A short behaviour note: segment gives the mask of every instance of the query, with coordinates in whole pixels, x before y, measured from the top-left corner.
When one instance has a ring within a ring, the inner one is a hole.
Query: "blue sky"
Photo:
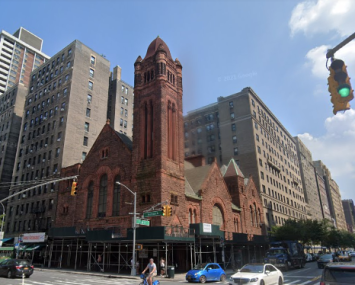
[[[116,65],[122,66],[122,79],[133,86],[133,65],[138,55],[144,56],[151,41],[159,35],[168,45],[174,59],[178,57],[183,66],[184,113],[216,101],[218,96],[228,96],[250,85],[293,136],[298,134],[312,151],[314,160],[322,159],[328,167],[340,187],[343,199],[353,199],[355,180],[355,152],[352,147],[355,137],[355,114],[353,110],[333,116],[327,85],[328,72],[325,67],[325,53],[327,46],[332,47],[354,32],[355,0],[318,0],[304,1],[288,0],[190,1],[130,1],[100,0],[24,1],[2,0],[1,9],[7,12],[0,19],[0,29],[12,33],[22,26],[43,39],[43,52],[52,56],[76,38],[100,54],[104,54],[111,63],[111,69]],[[355,74],[355,45],[351,44],[338,53],[348,65],[349,74]]]

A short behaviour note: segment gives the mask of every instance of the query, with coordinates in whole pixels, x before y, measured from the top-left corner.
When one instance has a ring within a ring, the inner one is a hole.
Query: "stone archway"
[[[223,214],[220,208],[216,203],[213,207],[212,218],[212,224],[217,225],[219,225],[221,229],[223,227],[224,221]]]

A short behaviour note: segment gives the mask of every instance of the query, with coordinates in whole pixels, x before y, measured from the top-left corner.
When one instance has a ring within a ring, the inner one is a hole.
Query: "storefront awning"
[[[0,251],[12,251],[14,248],[15,247],[0,247]]]
[[[4,242],[3,243],[11,240],[14,239],[13,237],[11,238],[4,238],[1,240],[0,241]]]
[[[42,245],[35,244],[37,245],[32,245],[26,248],[25,250],[27,251],[31,251],[35,250],[40,249],[44,246]]]

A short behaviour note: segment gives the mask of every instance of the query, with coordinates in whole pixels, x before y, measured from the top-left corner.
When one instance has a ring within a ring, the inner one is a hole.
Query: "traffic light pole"
[[[21,191],[15,193],[1,200],[0,199],[0,203],[2,203],[17,195],[25,193],[37,187],[43,186],[48,184],[55,183],[61,181],[73,179],[75,179],[79,176],[76,175],[76,176],[65,177],[58,179],[53,180],[45,182],[46,183],[36,184],[36,185],[25,189]]]
[[[335,47],[333,49],[329,49],[327,52],[326,57],[327,59],[331,58],[333,59],[335,52],[336,52],[350,42],[354,39],[355,39],[355,33],[354,33],[351,35],[346,39],[340,43]]]
[[[135,276],[136,274],[136,213],[136,192],[134,192],[125,185],[121,183],[118,181],[116,181],[116,184],[121,185],[134,195],[134,207],[133,220],[134,218],[133,225],[133,250],[132,255],[133,253],[132,261],[131,276]]]

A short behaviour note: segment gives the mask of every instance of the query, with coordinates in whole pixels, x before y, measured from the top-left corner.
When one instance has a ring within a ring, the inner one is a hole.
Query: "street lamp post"
[[[131,190],[125,185],[118,181],[116,182],[118,185],[122,185],[124,187],[133,194],[134,198],[134,202],[133,225],[133,254],[132,261],[131,275],[134,276],[136,275],[136,192],[134,192]]]

